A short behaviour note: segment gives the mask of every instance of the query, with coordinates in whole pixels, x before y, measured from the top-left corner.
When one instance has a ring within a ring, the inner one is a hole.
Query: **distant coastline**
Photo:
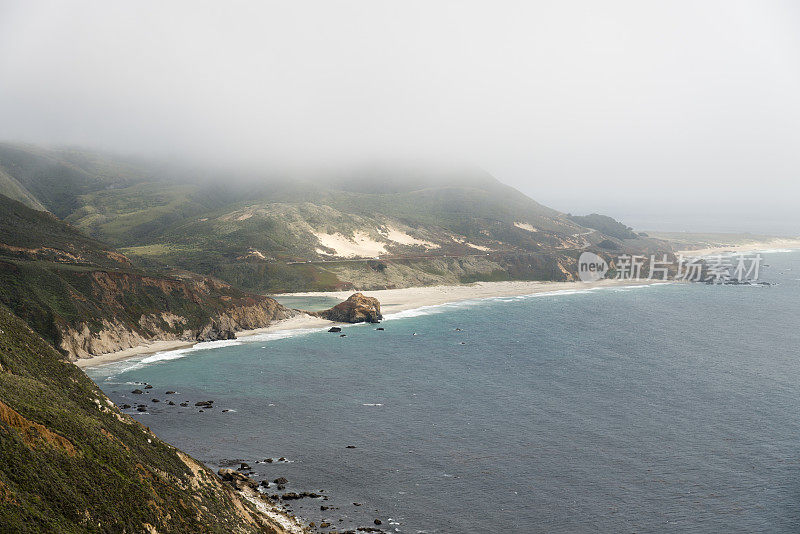
[[[621,280],[605,279],[594,282],[555,282],[533,281],[479,282],[467,285],[415,287],[369,291],[363,291],[369,296],[376,297],[381,303],[382,313],[386,316],[418,308],[472,300],[520,296],[551,292],[572,291],[606,287],[644,285],[652,284],[653,280]],[[155,341],[120,351],[98,355],[92,358],[80,359],[74,362],[80,368],[94,367],[146,355],[192,347],[196,342],[172,341]],[[237,332],[237,340],[254,335],[300,329],[318,328],[322,329],[338,323],[306,315],[299,316],[276,322],[264,328]],[[284,294],[281,296],[304,297],[330,297],[344,301],[355,291],[350,290],[335,292],[305,292]]]
[[[737,244],[716,246],[703,248],[682,250],[676,251],[677,254],[682,254],[687,256],[710,255],[729,252],[752,252],[781,249],[800,249],[800,239],[784,238],[776,238],[771,240],[761,241],[754,241]]]
[[[469,300],[528,295],[545,292],[564,291],[624,285],[649,285],[652,280],[621,280],[605,279],[594,282],[517,281],[479,282],[463,285],[442,285],[363,291],[367,295],[375,297],[380,301],[383,314],[388,315],[426,306],[433,306]],[[690,257],[729,253],[790,249],[800,249],[800,239],[786,238],[772,238],[761,240],[748,241],[704,247],[698,242],[698,248],[689,248],[691,243],[675,243],[676,247],[684,248],[674,253]],[[137,357],[195,346],[195,341],[163,340],[150,342],[116,352],[101,354],[91,358],[81,359],[74,362],[80,368],[93,367]],[[249,336],[266,333],[309,328],[325,328],[336,323],[315,317],[302,315],[276,322],[265,328],[239,331],[236,338],[245,338]],[[354,290],[332,292],[320,291],[285,293],[278,296],[286,297],[328,297],[342,301],[348,298]]]

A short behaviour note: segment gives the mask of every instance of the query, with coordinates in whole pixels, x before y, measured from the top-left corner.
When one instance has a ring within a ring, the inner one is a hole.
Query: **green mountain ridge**
[[[159,274],[146,271],[132,265],[128,258],[87,237],[49,213],[37,211],[0,194],[0,279],[3,289],[0,293],[0,302],[24,320],[49,342],[73,358],[91,356],[135,346],[152,339],[209,340],[232,337],[237,330],[257,328],[296,314],[267,297],[249,294],[218,280],[183,271]]]
[[[182,269],[216,277],[249,291],[268,293],[311,290],[371,289],[471,282],[485,280],[568,280],[574,278],[577,258],[582,250],[623,250],[640,253],[672,250],[666,242],[628,234],[605,235],[602,229],[587,228],[567,215],[545,207],[479,169],[436,169],[407,166],[366,166],[352,171],[247,173],[221,169],[195,169],[107,155],[89,151],[44,149],[0,144],[0,169],[30,191],[38,202],[88,236],[121,248],[136,264],[158,270]]]

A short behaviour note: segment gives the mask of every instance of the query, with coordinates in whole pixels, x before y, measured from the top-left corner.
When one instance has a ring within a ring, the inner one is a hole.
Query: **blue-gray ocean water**
[[[329,520],[338,531],[372,525],[377,517],[386,531],[439,533],[580,532],[800,532],[800,252],[768,253],[762,279],[779,283],[771,288],[680,284],[598,290],[462,303],[408,312],[386,319],[380,332],[372,325],[345,328],[346,338],[320,331],[267,336],[245,342],[225,342],[88,370],[116,403],[147,402],[148,413],[132,413],[161,437],[215,468],[230,460],[245,460],[258,480],[287,477],[287,491],[324,491],[330,498],[293,501],[296,513],[311,521]],[[144,396],[131,394],[135,381],[153,384]],[[193,402],[211,399],[216,407],[200,413]],[[168,399],[191,402],[188,408],[165,405]],[[283,456],[288,462],[254,463]]]

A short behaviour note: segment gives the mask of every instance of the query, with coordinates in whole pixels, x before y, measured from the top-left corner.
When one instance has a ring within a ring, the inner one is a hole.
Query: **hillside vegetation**
[[[147,532],[238,533],[256,532],[281,533],[282,529],[227,486],[201,464],[157,438],[150,430],[121,412],[85,374],[58,353],[5,307],[0,306],[0,531],[19,533]]]
[[[232,337],[237,330],[260,327],[295,314],[270,298],[246,293],[220,281],[186,272],[174,272],[168,275],[150,273],[132,266],[128,258],[85,236],[49,213],[34,210],[0,194],[0,300],[48,341],[73,358],[90,356],[134,346],[151,339],[209,340]]]
[[[0,145],[0,170],[15,179],[30,197],[86,235],[119,248],[137,264],[152,269],[182,269],[217,277],[246,290],[262,292],[347,289],[367,289],[488,280],[568,280],[574,276],[576,260],[582,250],[597,249],[645,252],[670,249],[666,243],[638,236],[611,218],[593,215],[584,219],[571,217],[541,205],[483,171],[474,169],[423,169],[412,167],[365,167],[349,172],[243,172],[170,166],[89,152]]]

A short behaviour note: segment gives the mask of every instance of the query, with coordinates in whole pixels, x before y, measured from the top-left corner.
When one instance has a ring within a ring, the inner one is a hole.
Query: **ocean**
[[[408,311],[389,316],[381,325],[346,326],[345,337],[319,330],[297,331],[212,343],[86,370],[117,404],[147,403],[147,412],[127,411],[161,437],[214,468],[248,462],[256,480],[288,479],[285,492],[320,492],[327,497],[292,501],[291,509],[305,519],[341,531],[366,526],[407,533],[665,532],[800,532],[800,252],[767,252],[761,279],[777,283],[769,287],[672,284],[609,288],[472,301]],[[194,402],[213,399],[215,408],[200,412]],[[142,395],[131,394],[139,382],[153,385]],[[280,493],[273,482],[266,493]]]

